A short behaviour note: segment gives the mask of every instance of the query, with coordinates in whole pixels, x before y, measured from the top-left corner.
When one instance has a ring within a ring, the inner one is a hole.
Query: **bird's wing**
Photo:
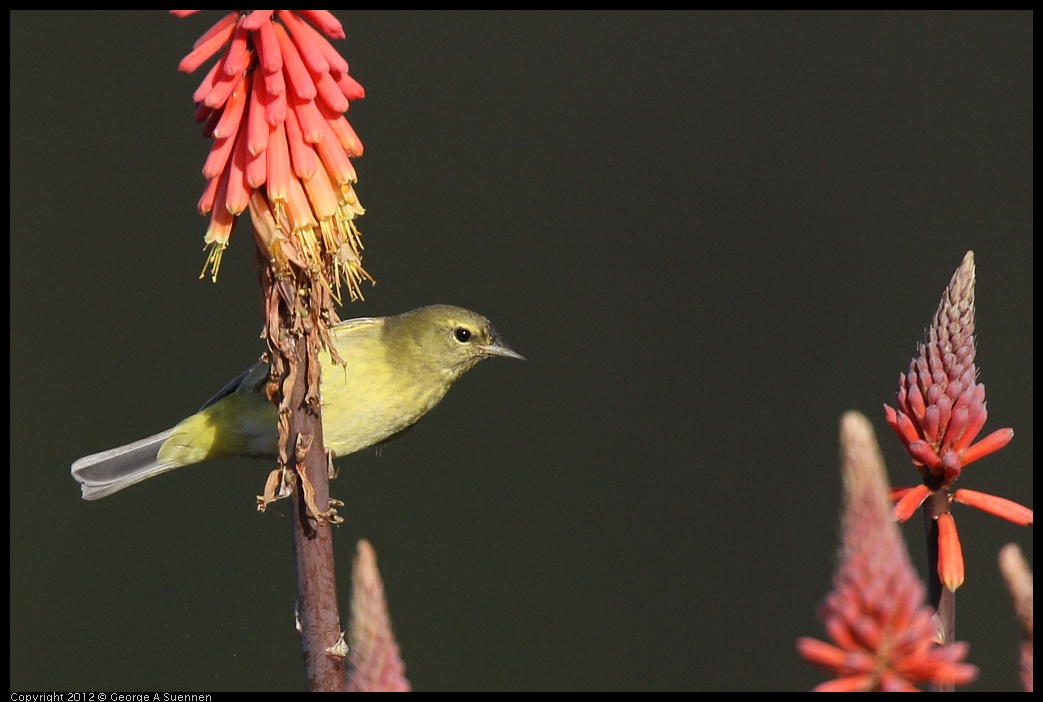
[[[203,410],[215,404],[226,397],[236,392],[254,392],[260,390],[267,382],[270,370],[269,364],[263,363],[258,363],[237,376],[206,402],[199,411]],[[346,320],[335,325],[331,328],[335,336],[356,328],[378,324],[382,322],[382,318],[363,317]]]
[[[257,363],[252,367],[242,372],[219,391],[202,406],[199,411],[202,411],[237,391],[244,392],[253,392],[261,388],[267,381],[271,366],[265,363]]]

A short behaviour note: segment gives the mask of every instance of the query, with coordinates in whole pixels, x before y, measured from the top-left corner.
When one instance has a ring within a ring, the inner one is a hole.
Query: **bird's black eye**
[[[463,327],[459,327],[454,330],[454,335],[457,340],[462,343],[466,343],[471,339],[472,335],[471,331]]]

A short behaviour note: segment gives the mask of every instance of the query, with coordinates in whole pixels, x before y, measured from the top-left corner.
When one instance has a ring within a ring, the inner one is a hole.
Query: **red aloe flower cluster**
[[[343,115],[352,100],[365,96],[362,87],[348,73],[348,64],[325,38],[344,38],[342,24],[326,10],[258,10],[230,12],[200,37],[179,65],[179,71],[192,72],[225,48],[194,93],[197,121],[204,123],[204,134],[215,140],[202,172],[208,181],[198,205],[200,212],[211,217],[205,239],[210,249],[207,267],[215,277],[238,215],[250,208],[259,248],[280,270],[316,268],[329,273],[334,295],[339,297],[339,280],[345,280],[352,300],[360,296],[359,283],[369,277],[361,267],[359,234],[352,220],[364,212],[352,187],[357,178],[349,158],[362,155],[362,144]],[[197,10],[174,10],[181,18]]]
[[[1006,545],[1000,550],[999,559],[1000,569],[1013,600],[1017,617],[1022,627],[1023,639],[1020,649],[1020,675],[1025,692],[1032,692],[1034,687],[1033,680],[1033,574],[1019,547],[1012,543]]]
[[[984,385],[977,383],[974,299],[975,274],[973,252],[968,252],[949,283],[929,329],[927,343],[920,345],[907,373],[900,375],[896,409],[885,405],[886,420],[896,433],[922,475],[923,483],[915,487],[896,489],[891,496],[897,500],[893,516],[900,521],[906,521],[926,499],[940,490],[950,500],[970,505],[1020,525],[1032,524],[1032,510],[1006,499],[964,488],[949,492],[966,465],[1006,446],[1013,437],[1013,429],[998,429],[974,444],[987,419]],[[962,552],[953,517],[946,511],[937,517],[938,535],[938,572],[943,584],[952,591],[958,588],[964,580]]]
[[[819,611],[832,644],[804,636],[797,640],[797,649],[807,661],[831,671],[836,677],[816,687],[816,691],[914,691],[918,683],[937,686],[967,684],[977,676],[977,667],[963,662],[969,648],[965,642],[937,645],[938,629],[933,610],[924,604],[925,589],[914,569],[897,527],[891,519],[884,465],[869,421],[862,415],[851,411],[842,418],[840,433],[845,499],[841,528],[842,543],[834,578],[834,587]]]
[[[352,576],[353,588],[349,628],[348,691],[367,692],[406,692],[412,689],[404,673],[405,667],[392,631],[382,579],[377,568],[375,550],[365,539],[359,541]]]

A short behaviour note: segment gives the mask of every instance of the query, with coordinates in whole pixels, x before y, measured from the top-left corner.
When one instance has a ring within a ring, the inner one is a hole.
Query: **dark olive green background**
[[[805,689],[824,679],[794,653],[796,636],[823,634],[814,611],[829,587],[837,537],[837,424],[842,411],[859,408],[873,420],[896,484],[912,484],[916,476],[881,413],[965,251],[976,252],[980,379],[988,387],[989,430],[1012,425],[1014,443],[968,469],[960,484],[1032,504],[1032,14],[340,13],[349,38],[338,44],[368,95],[348,113],[367,150],[357,165],[367,268],[379,280],[344,316],[387,314],[438,301],[484,312],[528,361],[483,363],[401,441],[346,459],[332,492],[348,503],[335,536],[339,584],[346,613],[351,555],[360,536],[375,544],[408,674],[417,689]],[[195,213],[207,143],[192,122],[191,94],[203,75],[179,75],[174,67],[216,13],[180,20],[154,13],[11,13],[11,688],[60,691],[301,689],[304,683],[295,619],[290,531],[285,504],[259,516],[253,505],[271,465],[228,459],[165,476],[99,502],[83,502],[67,468],[75,458],[162,430],[192,411],[261,352],[252,238],[245,227],[234,235],[218,285],[198,280],[206,222]],[[958,596],[958,633],[983,671],[975,689],[1017,689],[1017,627],[996,567],[997,549],[1014,540],[1031,553],[1033,532],[958,506],[968,577]],[[920,571],[924,552],[918,521],[903,528]]]

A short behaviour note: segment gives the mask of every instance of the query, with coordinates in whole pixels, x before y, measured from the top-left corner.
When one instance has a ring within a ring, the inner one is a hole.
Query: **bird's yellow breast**
[[[337,456],[344,456],[381,442],[408,428],[440,401],[457,375],[435,371],[423,363],[420,349],[411,347],[409,341],[390,345],[384,336],[382,319],[358,319],[333,328],[333,339],[345,364],[334,364],[326,351],[319,353],[322,372],[320,387],[324,445]],[[166,463],[185,465],[221,456],[245,456],[275,458],[277,451],[277,418],[275,409],[265,396],[266,367],[259,365],[243,379],[236,391],[181,422],[161,449],[159,459]]]

